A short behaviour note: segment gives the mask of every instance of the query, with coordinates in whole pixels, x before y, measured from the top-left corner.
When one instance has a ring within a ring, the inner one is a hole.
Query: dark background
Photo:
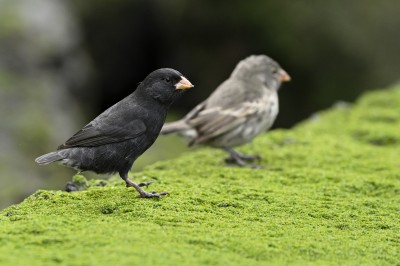
[[[0,112],[1,118],[0,149],[0,208],[19,201],[39,188],[61,189],[74,172],[57,165],[39,167],[33,162],[34,158],[55,148],[98,114],[130,93],[147,74],[160,67],[173,67],[182,73],[196,86],[173,106],[171,119],[178,118],[208,96],[230,74],[237,62],[251,54],[266,54],[278,61],[293,79],[280,90],[280,112],[274,127],[288,128],[319,110],[327,108],[338,101],[353,101],[365,90],[385,88],[399,80],[400,48],[400,2],[395,0],[340,1],[335,0],[317,1],[306,0],[292,1],[273,0],[267,1],[215,1],[109,0],[61,1],[41,0],[34,3],[27,1],[0,2]],[[184,148],[184,143],[172,137],[168,141],[160,139],[136,166],[135,171],[153,161],[177,156]]]

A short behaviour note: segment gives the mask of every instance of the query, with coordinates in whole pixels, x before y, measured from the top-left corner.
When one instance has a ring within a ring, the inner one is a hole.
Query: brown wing
[[[269,96],[272,92],[265,88],[263,84],[256,80],[246,79],[234,79],[230,78],[225,81],[212,93],[208,99],[200,104],[185,117],[185,122],[197,131],[198,137],[191,142],[190,145],[200,144],[206,142],[211,139],[230,131],[238,127],[248,119],[248,117],[253,115],[264,107],[261,99]],[[261,89],[253,89],[253,87],[258,87]]]
[[[232,130],[244,123],[248,116],[254,114],[257,110],[251,107],[251,103],[245,103],[233,109],[223,109],[219,107],[208,109],[198,113],[198,115],[194,118],[187,122],[197,130],[198,136],[196,139],[194,139],[190,145],[194,145],[203,143],[209,140]]]

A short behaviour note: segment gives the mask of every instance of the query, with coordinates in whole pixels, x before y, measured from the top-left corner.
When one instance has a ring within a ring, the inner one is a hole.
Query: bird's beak
[[[190,81],[185,78],[186,77],[181,76],[181,80],[176,84],[175,85],[176,89],[179,90],[184,90],[189,89],[195,86],[191,84]]]
[[[281,82],[287,82],[291,80],[291,78],[288,74],[287,72],[282,69],[280,69],[279,73]]]

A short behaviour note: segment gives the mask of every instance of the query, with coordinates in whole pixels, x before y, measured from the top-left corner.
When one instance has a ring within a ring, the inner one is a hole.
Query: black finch
[[[43,165],[58,161],[63,164],[74,168],[80,171],[92,171],[96,173],[113,173],[118,172],[128,187],[133,187],[139,192],[139,196],[144,198],[159,197],[168,193],[148,193],[141,188],[144,184],[136,184],[128,178],[128,174],[135,160],[152,145],[158,136],[163,125],[170,105],[187,89],[194,87],[183,75],[174,69],[163,68],[152,72],[141,82],[133,93],[109,108],[84,127],[53,152],[38,157],[35,161],[39,164]]]
[[[268,130],[273,124],[278,113],[278,90],[283,82],[289,81],[290,77],[280,66],[277,62],[265,55],[252,55],[239,62],[233,71],[230,77],[217,87],[215,91],[204,101],[198,105],[182,119],[178,121],[165,124],[162,129],[161,134],[177,133],[188,140],[190,146],[201,144],[223,149],[230,154],[230,158],[226,159],[227,163],[242,166],[254,166],[247,163],[258,159],[258,156],[246,155],[237,152],[233,148],[251,141],[254,137]]]

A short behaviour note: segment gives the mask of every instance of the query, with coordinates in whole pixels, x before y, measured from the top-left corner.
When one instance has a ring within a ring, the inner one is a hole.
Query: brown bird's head
[[[272,89],[278,90],[282,82],[286,82],[291,80],[290,76],[288,75],[286,71],[282,69],[278,63],[269,57],[265,55],[252,55],[239,62],[234,70],[231,75],[231,78],[236,78],[252,80],[256,80],[263,83],[267,88]]]

